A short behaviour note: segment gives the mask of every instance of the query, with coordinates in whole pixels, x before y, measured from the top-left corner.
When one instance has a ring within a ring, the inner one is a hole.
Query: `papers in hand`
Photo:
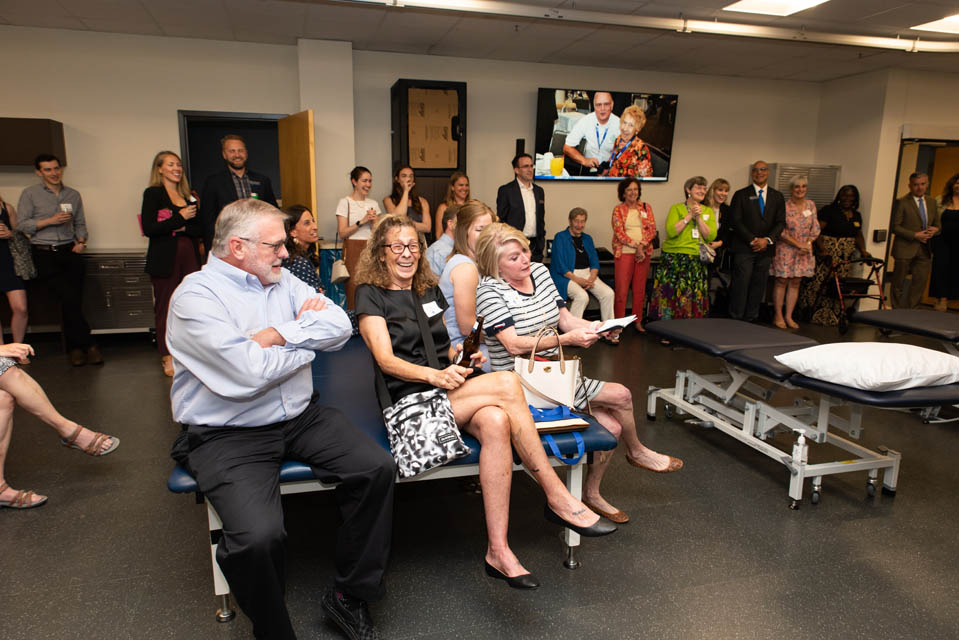
[[[611,319],[602,324],[599,328],[596,329],[596,333],[604,333],[613,330],[626,327],[637,319],[637,315],[630,315],[621,318]]]

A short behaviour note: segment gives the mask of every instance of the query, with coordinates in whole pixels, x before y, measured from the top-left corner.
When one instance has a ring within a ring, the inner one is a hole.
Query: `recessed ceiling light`
[[[722,10],[750,13],[780,16],[787,16],[824,3],[829,0],[741,0],[723,8]]]
[[[959,34],[959,14],[935,21],[911,27],[911,29],[917,30],[930,31],[954,34]]]

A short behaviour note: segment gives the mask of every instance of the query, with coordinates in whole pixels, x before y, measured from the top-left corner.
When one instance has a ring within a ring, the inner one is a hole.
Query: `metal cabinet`
[[[148,331],[155,328],[152,285],[149,276],[144,272],[145,255],[142,251],[116,252],[100,252],[92,251],[84,253],[85,273],[83,305],[85,317],[95,333],[118,333]]]

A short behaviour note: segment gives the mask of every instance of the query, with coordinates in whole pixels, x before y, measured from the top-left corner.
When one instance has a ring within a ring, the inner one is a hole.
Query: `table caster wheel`
[[[815,505],[819,504],[821,496],[820,492],[818,491],[813,491],[810,496],[810,500],[811,504]]]
[[[876,494],[876,486],[870,482],[871,483],[867,483],[867,487],[866,488],[867,494],[870,498],[875,496]]]
[[[793,499],[788,507],[792,510],[797,510],[800,508],[801,504],[801,500],[797,500]]]
[[[673,416],[673,409],[672,405],[668,404],[664,404],[664,415],[666,419],[671,419]]]

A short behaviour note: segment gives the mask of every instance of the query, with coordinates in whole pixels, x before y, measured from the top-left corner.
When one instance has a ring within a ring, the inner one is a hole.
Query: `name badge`
[[[709,217],[709,214],[704,213],[703,215],[702,213],[702,218],[704,221],[708,221]]]
[[[857,221],[853,223],[854,225],[854,227],[860,227],[861,225],[861,223]]]
[[[643,210],[641,214],[642,218],[646,219],[647,217],[648,219],[648,211],[644,210]]]
[[[700,236],[698,229],[693,228],[691,234],[694,239],[698,239]]]
[[[431,318],[443,311],[435,301],[431,301],[422,305],[423,310],[427,317]]]
[[[811,216],[812,215],[812,211],[810,210],[804,210],[803,215],[803,217],[807,218]]]

